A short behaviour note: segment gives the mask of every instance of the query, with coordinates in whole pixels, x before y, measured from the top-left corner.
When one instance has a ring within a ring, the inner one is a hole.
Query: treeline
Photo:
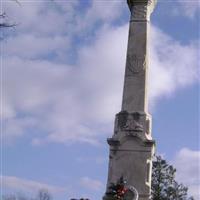
[[[151,200],[194,200],[194,198],[188,196],[188,188],[183,185],[184,184],[178,183],[175,179],[176,169],[171,165],[168,164],[166,160],[159,156],[156,156],[153,162],[152,177],[152,196]],[[53,198],[50,193],[46,190],[42,189],[38,193],[35,198],[32,198],[26,197],[22,195],[7,195],[3,197],[3,200],[53,200]],[[82,198],[78,199],[74,198],[69,199],[72,200],[90,200],[87,198]],[[116,200],[115,198],[112,200]],[[121,200],[123,199],[119,199],[117,200]]]
[[[3,200],[53,200],[53,197],[52,196],[47,189],[41,189],[41,191],[40,189],[35,197],[28,197],[23,194],[8,194],[3,196],[2,199]]]
[[[52,196],[47,189],[43,189],[39,190],[37,195],[34,197],[28,197],[23,194],[12,194],[4,195],[2,198],[2,200],[53,200],[53,197]],[[73,198],[69,200],[89,200],[91,199],[85,198],[81,198],[79,199]]]

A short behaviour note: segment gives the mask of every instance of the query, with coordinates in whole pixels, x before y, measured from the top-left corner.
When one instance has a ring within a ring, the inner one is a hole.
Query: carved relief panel
[[[146,56],[139,55],[133,54],[132,55],[128,54],[127,57],[127,70],[126,74],[127,72],[126,76],[129,76],[138,74],[143,71],[145,70],[146,62]]]
[[[120,113],[117,116],[117,123],[116,123],[118,131],[119,129],[123,131],[128,131],[143,132],[143,125],[141,123],[140,114],[137,112],[133,113],[129,113],[125,111]]]
[[[135,19],[146,19],[147,15],[147,5],[144,5],[141,4],[133,6],[132,11],[132,17],[133,21]]]

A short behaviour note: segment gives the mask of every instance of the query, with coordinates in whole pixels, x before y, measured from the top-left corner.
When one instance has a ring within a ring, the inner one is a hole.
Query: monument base
[[[149,200],[151,195],[151,175],[152,157],[154,153],[155,142],[152,140],[148,141],[148,140],[143,141],[140,136],[134,132],[122,132],[117,134],[114,138],[110,138],[107,142],[110,144],[109,169],[109,173],[107,185],[107,193],[110,185],[117,183],[121,176],[123,177],[129,187],[134,186],[139,194],[137,198],[139,200]],[[106,194],[103,200],[113,200]],[[123,200],[134,200],[134,198],[128,197]]]
[[[108,190],[103,198],[103,200],[115,200],[119,199],[128,200],[138,200],[138,193],[136,189],[132,186],[126,184],[127,182],[122,176],[115,185],[112,183],[108,189]]]

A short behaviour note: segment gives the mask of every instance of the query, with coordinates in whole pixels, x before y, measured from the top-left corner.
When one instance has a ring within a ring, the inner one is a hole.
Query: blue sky
[[[5,10],[8,16],[8,20],[19,24],[13,29],[3,31],[4,39],[1,43],[2,103],[1,111],[2,171],[2,189],[3,194],[15,192],[30,195],[34,195],[39,188],[47,188],[53,195],[55,200],[62,200],[74,197],[88,197],[94,200],[100,199],[105,191],[108,163],[108,146],[105,138],[112,136],[114,116],[120,111],[128,34],[129,10],[124,0],[79,0],[29,1],[21,0],[19,5],[11,1],[1,1],[1,10]],[[197,0],[185,1],[181,0],[171,1],[160,0],[151,18],[150,53],[150,66],[148,90],[149,94],[149,110],[153,118],[153,128],[152,132],[157,144],[157,152],[162,155],[177,168],[177,179],[189,187],[189,193],[199,200],[200,181],[199,162],[200,158],[199,143],[199,23],[200,4]]]

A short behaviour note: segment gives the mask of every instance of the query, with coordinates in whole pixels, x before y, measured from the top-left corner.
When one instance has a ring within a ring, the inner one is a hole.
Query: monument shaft
[[[139,195],[139,200],[146,200],[150,199],[151,191],[151,179],[152,157],[154,153],[154,142],[151,136],[151,117],[148,113],[147,88],[148,62],[148,43],[150,16],[156,4],[156,0],[127,0],[131,13],[128,44],[126,64],[123,95],[122,106],[121,112],[116,115],[115,122],[114,133],[112,137],[108,139],[108,144],[110,145],[109,166],[107,187],[107,191],[104,200],[112,199],[109,196],[109,188],[112,183],[116,183],[122,177],[127,180],[127,184],[135,188]]]
[[[146,83],[147,65],[147,60],[148,56],[146,50],[147,45],[147,41],[143,39],[147,37],[147,33],[148,27],[147,23],[141,22],[136,22],[132,20],[130,21],[129,38],[127,56],[125,76],[124,87],[123,99],[122,104],[122,110],[125,110],[130,112],[139,111],[147,111]]]

